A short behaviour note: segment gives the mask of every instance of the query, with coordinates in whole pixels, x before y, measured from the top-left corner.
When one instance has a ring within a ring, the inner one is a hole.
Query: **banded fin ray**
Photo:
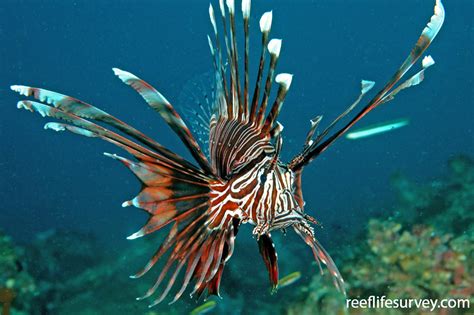
[[[294,157],[290,164],[293,171],[300,169],[311,162],[312,160],[324,151],[336,140],[348,131],[352,126],[369,112],[380,105],[392,99],[399,92],[404,89],[417,84],[423,80],[424,76],[424,70],[434,63],[431,57],[423,62],[421,71],[397,87],[394,87],[417,61],[429,46],[439,32],[444,22],[445,16],[445,11],[441,0],[437,0],[434,9],[434,13],[427,25],[423,30],[415,45],[408,56],[386,85],[375,95],[363,109],[342,128],[320,143],[314,143],[303,152]]]
[[[209,179],[209,176],[204,176],[201,172],[197,172],[194,168],[190,168],[185,165],[181,165],[169,160],[161,155],[130,140],[120,135],[105,128],[73,114],[67,113],[53,107],[40,103],[32,101],[20,101],[16,107],[34,112],[37,112],[44,117],[50,117],[63,120],[73,124],[79,128],[72,128],[63,124],[51,123],[45,125],[45,129],[53,129],[57,131],[67,130],[78,134],[90,137],[98,137],[114,144],[124,149],[138,159],[154,161],[163,165],[175,168],[177,172],[193,175],[200,178]]]
[[[273,82],[275,74],[276,66],[280,55],[282,43],[282,39],[271,39],[268,44],[268,51],[270,54],[270,64],[265,83],[263,97],[255,122],[259,126],[261,126],[263,122],[264,116],[266,112],[266,108],[269,100],[271,89]]]
[[[261,52],[258,72],[251,104],[249,120],[253,122],[256,118],[257,111],[258,107],[258,102],[260,94],[261,82],[263,75],[264,70],[267,45],[268,45],[269,35],[271,28],[273,16],[272,11],[264,13],[261,18],[259,24],[262,35],[261,43],[262,42]]]
[[[175,132],[180,138],[195,159],[204,171],[208,173],[212,173],[208,161],[194,137],[180,116],[166,98],[154,88],[151,85],[130,73],[113,67],[114,74],[119,77],[121,81],[130,86],[140,94],[144,99],[154,110],[158,112],[167,123]]]
[[[311,249],[313,253],[314,257],[318,264],[320,268],[321,274],[323,274],[323,270],[320,263],[322,262],[328,269],[331,275],[334,284],[337,289],[346,296],[344,281],[336,265],[330,256],[315,237],[313,229],[310,227],[305,226],[301,224],[297,224],[293,226],[295,231],[305,242]]]
[[[216,88],[217,92],[216,102],[210,125],[209,140],[209,153],[212,171],[220,178],[225,179],[241,170],[256,164],[265,156],[274,153],[272,140],[284,128],[276,121],[291,83],[292,74],[276,74],[276,67],[280,54],[282,42],[280,39],[273,39],[269,37],[273,16],[271,11],[264,13],[261,18],[259,24],[262,35],[262,47],[257,77],[253,94],[249,89],[249,44],[251,0],[242,0],[243,34],[244,38],[243,65],[243,76],[240,75],[239,55],[237,47],[235,23],[235,4],[233,0],[220,1],[219,5],[222,21],[222,29],[227,55],[227,62],[225,62],[220,49],[219,32],[213,7],[209,6],[209,15],[215,39],[208,42],[215,67]],[[267,108],[270,101],[270,93],[275,80],[279,87],[278,94],[267,115]],[[268,54],[271,58],[265,78],[265,59]],[[225,90],[227,76],[230,87],[227,96]],[[226,68],[230,69],[226,77]],[[241,90],[243,84],[243,95]]]
[[[234,240],[239,222],[231,213],[210,217],[211,210],[210,197],[211,185],[216,184],[212,174],[205,176],[203,170],[190,169],[176,161],[171,161],[156,152],[101,126],[69,112],[34,101],[20,101],[17,107],[38,113],[44,117],[49,117],[65,121],[68,123],[48,122],[44,128],[56,131],[68,131],[83,136],[105,140],[123,149],[135,157],[138,161],[132,161],[114,154],[105,153],[105,155],[121,162],[138,178],[142,185],[142,189],[136,197],[129,201],[124,202],[122,206],[133,206],[145,210],[149,215],[148,220],[140,230],[127,238],[132,240],[160,230],[167,226],[172,225],[166,238],[143,268],[132,277],[137,278],[143,276],[162,258],[166,258],[165,265],[155,283],[142,298],[148,297],[155,293],[164,281],[166,282],[159,295],[149,306],[156,305],[164,300],[174,286],[178,276],[185,266],[184,276],[185,280],[172,301],[177,301],[191,282],[195,283],[194,293],[200,296],[206,289],[209,294],[219,294],[220,281],[225,263],[233,253]]]
[[[279,114],[281,110],[284,100],[289,89],[291,85],[293,75],[285,73],[281,73],[276,76],[275,81],[279,84],[279,88],[277,94],[276,99],[264,123],[263,127],[263,131],[265,134],[269,132],[274,125]]]
[[[189,168],[200,172],[200,170],[177,154],[169,150],[154,140],[127,124],[104,111],[97,108],[87,103],[72,97],[55,92],[40,88],[31,87],[22,85],[14,85],[10,88],[21,95],[33,98],[49,105],[51,105],[65,113],[70,113],[82,118],[89,119],[104,123],[121,131],[154,150],[165,158],[170,163],[176,163],[185,165]]]
[[[258,122],[259,128],[263,127],[263,121],[270,93],[281,48],[281,39],[269,39],[273,16],[271,11],[264,13],[260,20],[260,30],[262,34],[262,49],[260,59],[258,73],[252,98],[250,101],[249,80],[249,43],[251,0],[246,0],[242,1],[242,7],[244,45],[243,80],[241,80],[240,71],[239,56],[236,37],[237,37],[237,32],[235,28],[235,4],[233,0],[226,0],[224,6],[224,1],[220,0],[219,4],[222,21],[222,29],[227,55],[227,61],[226,63],[221,52],[218,29],[214,10],[212,4],[209,6],[209,15],[214,35],[215,45],[209,36],[209,44],[215,65],[217,86],[226,86],[226,73],[225,69],[229,67],[229,95],[226,94],[227,105],[224,112],[222,107],[216,114],[217,118],[235,119],[243,123]],[[264,84],[263,98],[259,108],[259,100],[261,85],[264,73],[266,54],[270,54],[270,63],[268,67],[268,72]],[[243,84],[243,94],[241,92]]]
[[[337,123],[351,112],[360,102],[367,92],[368,93],[376,83],[372,81],[362,80],[361,83],[361,91],[359,97],[343,112],[326,127],[321,133],[317,135],[316,139],[313,139],[313,136],[320,123],[322,119],[322,116],[318,116],[313,120],[311,120],[311,127],[307,135],[304,146],[303,151],[300,156],[303,156],[309,152],[311,148],[319,144],[327,135]],[[298,159],[293,159],[289,165],[290,168],[294,168],[294,164],[298,162]]]
[[[249,83],[249,22],[251,7],[251,0],[242,0],[242,13],[244,25],[244,80],[243,111],[243,115],[247,121],[248,119],[248,113],[249,97],[248,93]]]
[[[209,6],[209,15],[210,19],[213,29],[214,36],[216,44],[216,49],[214,49],[214,46],[210,37],[208,35],[208,42],[212,57],[213,57],[213,61],[215,77],[216,95],[215,101],[213,109],[214,117],[216,116],[227,115],[227,104],[230,104],[229,92],[226,80],[225,67],[223,59],[223,55],[218,33],[217,28],[216,20],[214,10],[211,3]]]
[[[232,64],[231,71],[233,78],[232,80],[234,93],[233,96],[233,114],[238,117],[242,117],[243,113],[243,106],[241,96],[241,85],[239,75],[239,57],[237,45],[235,23],[235,0],[226,0],[226,7],[227,5],[230,21],[229,20],[230,28],[230,47]]]

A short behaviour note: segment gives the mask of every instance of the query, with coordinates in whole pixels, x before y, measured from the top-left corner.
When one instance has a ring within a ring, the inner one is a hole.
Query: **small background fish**
[[[209,313],[213,311],[217,304],[215,301],[208,301],[203,304],[197,307],[190,312],[190,315],[198,315],[205,314]]]
[[[301,277],[301,272],[297,271],[295,271],[285,276],[279,280],[279,288],[283,288],[292,284],[298,281]]]
[[[404,118],[400,119],[381,123],[367,126],[367,127],[356,129],[346,135],[346,138],[353,140],[368,137],[398,129],[408,125],[410,120]]]

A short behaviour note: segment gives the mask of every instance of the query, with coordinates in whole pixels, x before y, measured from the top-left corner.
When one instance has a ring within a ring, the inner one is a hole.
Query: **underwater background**
[[[12,292],[11,314],[186,314],[205,302],[183,298],[171,307],[165,303],[148,310],[148,301],[135,301],[154,281],[153,274],[137,281],[127,278],[143,265],[153,253],[160,236],[151,236],[131,242],[124,238],[139,229],[147,217],[141,210],[119,206],[137,193],[141,186],[125,167],[103,156],[102,152],[120,153],[115,147],[103,142],[43,130],[44,118],[15,109],[19,97],[8,88],[15,83],[45,88],[82,99],[118,117],[189,159],[182,144],[165,123],[131,90],[113,76],[112,66],[130,71],[154,85],[180,110],[184,86],[201,79],[213,68],[206,35],[211,32],[207,1],[22,1],[2,0],[0,6],[0,305]],[[399,94],[395,100],[371,112],[354,128],[405,117],[411,123],[399,130],[360,140],[341,139],[307,168],[302,179],[307,212],[324,224],[315,233],[337,264],[347,284],[349,297],[366,297],[373,294],[399,298],[428,298],[467,297],[474,303],[474,98],[473,90],[474,0],[445,0],[446,22],[428,52],[437,63],[427,71],[424,83]],[[258,20],[263,12],[273,9],[272,37],[284,39],[277,71],[295,74],[279,120],[285,126],[283,158],[287,160],[300,150],[312,118],[321,113],[328,124],[358,96],[360,79],[376,81],[375,89],[381,88],[405,58],[432,14],[434,1],[419,0],[403,1],[375,0],[253,1],[251,20],[251,76],[255,76],[260,48]],[[344,299],[332,286],[331,280],[321,275],[309,248],[292,234],[275,233],[281,276],[300,271],[301,279],[271,295],[268,276],[249,226],[243,225],[237,239],[235,252],[224,273],[221,296],[208,312],[227,314],[345,314]],[[449,310],[447,314],[468,314],[470,310]],[[402,314],[401,310],[391,310],[392,314]]]

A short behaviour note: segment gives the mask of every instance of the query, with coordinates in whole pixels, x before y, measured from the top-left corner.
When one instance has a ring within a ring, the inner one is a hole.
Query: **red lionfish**
[[[234,0],[219,1],[219,6],[222,25],[218,27],[213,6],[208,7],[214,38],[208,37],[214,67],[215,91],[208,126],[208,154],[206,155],[181,117],[168,100],[152,86],[129,72],[114,68],[114,73],[126,84],[136,90],[153,109],[157,111],[182,141],[198,164],[193,164],[136,129],[100,109],[77,99],[44,89],[15,85],[12,90],[41,102],[25,100],[19,102],[18,107],[50,117],[66,121],[68,123],[49,122],[44,128],[58,131],[68,131],[84,136],[103,139],[123,149],[136,159],[132,160],[114,154],[104,153],[129,168],[142,184],[142,189],[136,197],[123,203],[124,207],[133,205],[146,211],[150,216],[145,225],[127,239],[136,239],[170,225],[169,233],[144,268],[132,277],[139,278],[151,269],[160,259],[167,257],[155,283],[141,299],[151,297],[163,283],[164,288],[150,306],[160,303],[169,293],[179,276],[183,279],[171,303],[179,299],[190,284],[195,284],[191,294],[199,297],[205,291],[211,295],[218,295],[223,269],[233,253],[235,239],[241,224],[249,223],[255,226],[253,230],[273,288],[278,286],[277,254],[270,233],[278,229],[284,230],[291,227],[311,249],[321,269],[321,262],[327,267],[337,288],[344,293],[344,282],[334,262],[315,237],[312,224],[317,224],[316,220],[305,212],[302,191],[302,169],[324,151],[372,109],[393,99],[396,94],[406,88],[418,84],[423,80],[425,69],[434,63],[430,56],[424,57],[420,71],[401,84],[395,86],[429,46],[443,24],[444,10],[441,0],[436,0],[434,13],[409,55],[387,84],[342,128],[330,134],[336,123],[349,114],[373,86],[374,82],[362,80],[361,96],[326,128],[315,136],[315,132],[321,121],[322,115],[313,119],[302,150],[287,164],[278,159],[282,148],[281,126],[277,119],[292,81],[292,75],[286,73],[274,74],[281,50],[281,39],[270,39],[272,11],[264,13],[259,22],[262,44],[259,65],[253,93],[249,93],[249,32],[250,0],[242,0],[244,44],[242,74],[237,45]],[[275,81],[278,86],[277,95],[270,107],[270,93]],[[219,28],[223,33],[223,43],[217,32]],[[269,66],[264,77],[268,54]],[[119,131],[115,132],[104,126],[113,127]]]

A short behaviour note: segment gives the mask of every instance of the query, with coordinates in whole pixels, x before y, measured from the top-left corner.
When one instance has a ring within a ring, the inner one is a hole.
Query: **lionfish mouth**
[[[140,278],[160,261],[164,264],[153,286],[140,299],[148,298],[157,292],[161,292],[149,306],[161,303],[170,292],[179,278],[182,282],[171,303],[177,301],[192,283],[193,287],[191,294],[198,297],[205,292],[209,295],[218,295],[224,267],[233,254],[236,236],[241,223],[255,223],[254,233],[273,288],[278,286],[278,267],[276,251],[269,231],[291,227],[311,249],[317,262],[326,265],[337,289],[344,293],[344,282],[334,262],[315,237],[312,224],[320,225],[317,221],[303,211],[304,205],[301,181],[302,169],[323,152],[371,110],[391,100],[401,91],[423,81],[425,70],[435,63],[429,55],[423,59],[421,70],[403,82],[398,83],[429,46],[443,25],[444,9],[441,0],[436,0],[435,12],[409,55],[387,84],[346,125],[331,134],[331,131],[341,119],[350,113],[375,84],[371,81],[362,80],[360,96],[323,131],[315,133],[323,116],[313,119],[302,150],[287,164],[280,163],[279,156],[282,145],[282,126],[277,120],[292,80],[292,75],[285,73],[275,74],[282,41],[269,38],[272,24],[272,11],[264,13],[259,24],[263,43],[253,93],[249,84],[249,44],[250,0],[242,0],[242,10],[244,41],[243,66],[239,62],[237,45],[234,0],[219,0],[219,6],[222,25],[217,25],[213,6],[208,7],[214,37],[208,39],[214,66],[214,84],[204,98],[192,111],[193,132],[201,137],[197,139],[170,102],[159,92],[149,84],[131,73],[116,68],[112,69],[120,80],[137,91],[174,131],[194,158],[195,163],[190,162],[138,130],[102,110],[72,97],[43,89],[13,84],[11,89],[37,101],[25,100],[18,102],[18,107],[63,121],[46,123],[45,129],[70,132],[83,136],[104,140],[124,150],[131,158],[105,153],[126,166],[140,181],[141,189],[137,197],[123,203],[124,207],[132,205],[149,213],[148,222],[139,230],[127,238],[132,240],[171,226],[167,236],[145,266],[132,277]],[[273,85],[278,85],[275,101],[269,100]],[[203,104],[209,104],[208,112],[199,113],[195,108],[203,108]],[[198,140],[208,145],[209,150],[203,149]]]
[[[254,232],[259,231],[255,229],[253,234],[260,234],[258,235],[276,230],[281,230],[286,231],[287,228],[291,226],[300,224],[306,226],[310,227],[312,224],[320,226],[322,225],[316,219],[305,213],[299,206],[291,210],[284,211],[285,215],[276,216],[270,224],[266,224],[269,228],[267,230],[261,231],[258,233]]]

